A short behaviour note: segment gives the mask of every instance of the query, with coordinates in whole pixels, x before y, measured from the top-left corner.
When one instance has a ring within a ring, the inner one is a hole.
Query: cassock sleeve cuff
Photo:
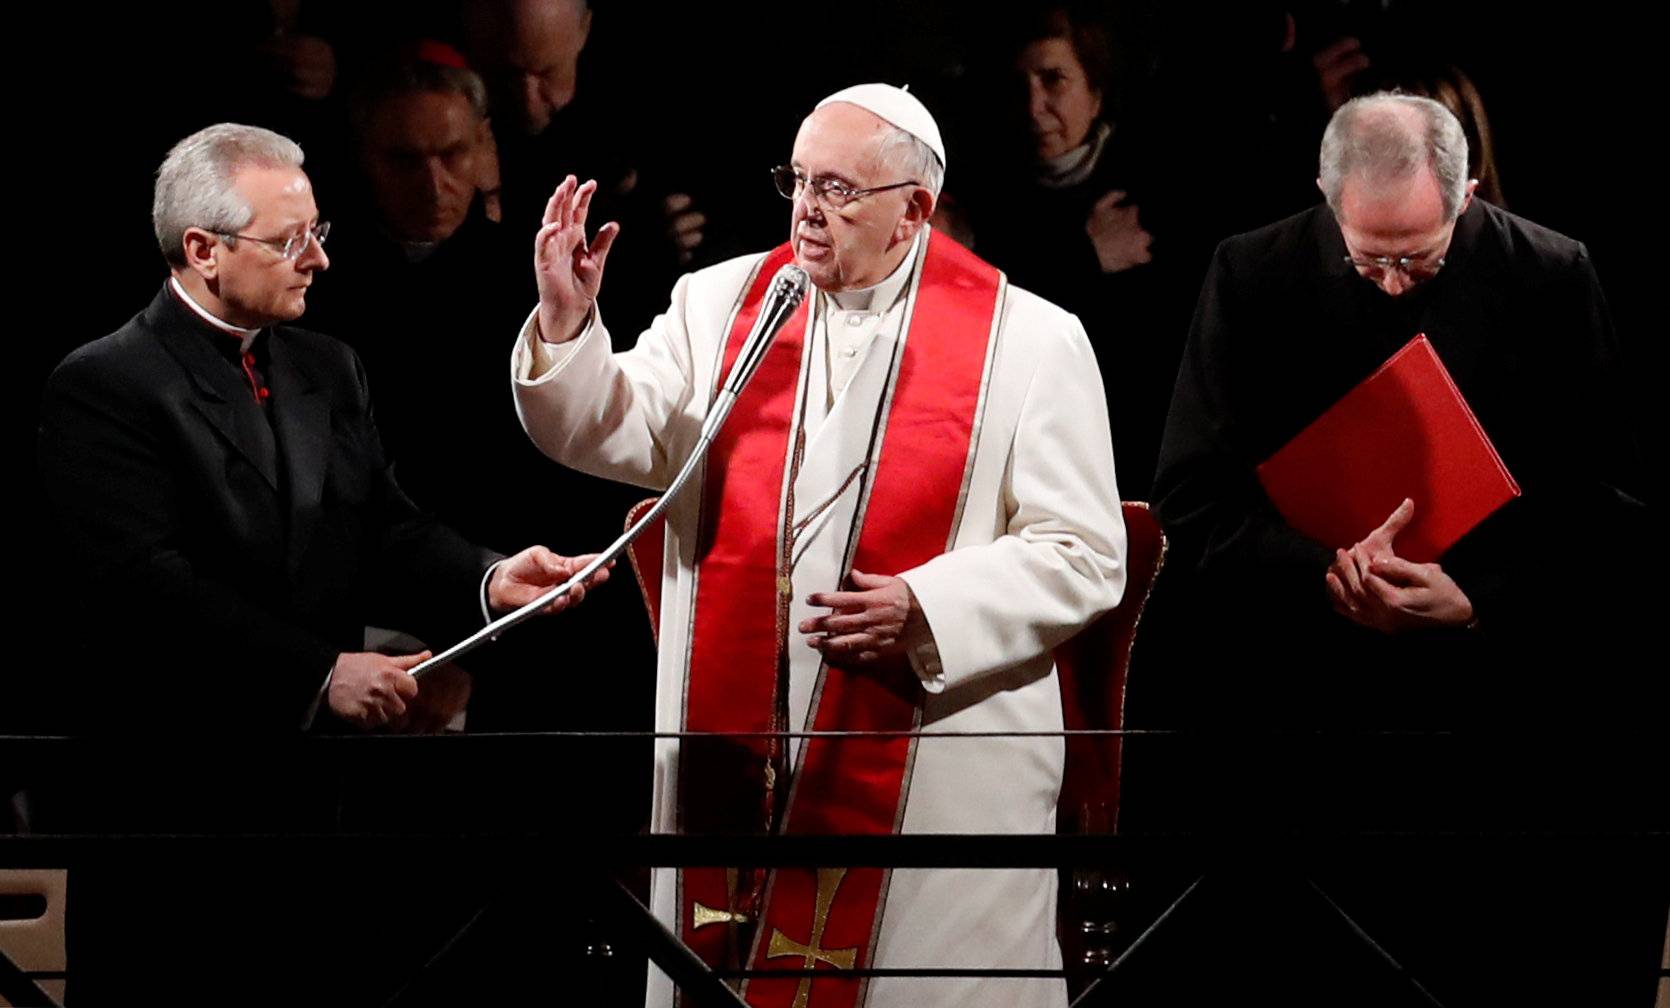
[[[917,676],[924,690],[929,693],[941,693],[947,686],[937,646],[931,638],[922,643],[908,646],[907,653],[912,670]]]
[[[554,378],[576,355],[579,349],[591,339],[595,331],[601,328],[600,313],[594,303],[579,337],[560,344],[549,343],[540,338],[538,330],[538,307],[534,307],[519,333],[512,360],[513,379],[520,384],[530,386],[540,385]]]
[[[911,667],[925,692],[936,694],[944,691],[948,685],[938,645],[924,606],[923,629],[907,634],[903,643]],[[906,580],[914,595],[916,591],[915,585]]]

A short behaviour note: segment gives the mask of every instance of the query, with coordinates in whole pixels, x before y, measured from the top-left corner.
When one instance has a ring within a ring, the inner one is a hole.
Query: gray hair
[[[1428,166],[1438,183],[1446,218],[1455,219],[1463,208],[1468,179],[1468,145],[1462,126],[1453,114],[1436,100],[1394,92],[1380,92],[1350,100],[1336,112],[1326,128],[1321,145],[1319,178],[1329,207],[1339,216],[1341,191],[1347,177],[1360,174],[1375,182],[1403,181]]]
[[[152,211],[153,228],[163,255],[172,267],[186,266],[183,238],[186,229],[195,227],[229,236],[248,226],[255,212],[233,186],[235,175],[244,167],[299,168],[304,161],[303,149],[293,141],[268,129],[224,122],[201,130],[176,143],[166,156],[157,172]]]
[[[418,59],[379,67],[351,93],[349,101],[350,120],[356,133],[363,135],[369,128],[380,104],[391,97],[411,93],[457,94],[466,100],[477,120],[487,119],[489,112],[488,93],[482,78],[473,70]]]
[[[937,201],[943,181],[944,168],[938,156],[931,147],[911,133],[893,126],[890,131],[882,140],[878,149],[878,161],[896,166],[909,178],[913,178],[932,193]]]

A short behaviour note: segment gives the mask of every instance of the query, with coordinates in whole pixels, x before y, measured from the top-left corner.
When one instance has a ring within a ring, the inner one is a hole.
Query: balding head
[[[482,72],[493,93],[495,115],[529,135],[538,135],[548,126],[553,115],[572,102],[578,86],[578,60],[589,35],[592,14],[586,0],[475,0],[465,5],[464,20],[470,62]]]
[[[1467,144],[1459,123],[1447,109],[1430,99],[1384,93],[1348,101],[1330,122],[1322,143],[1320,184],[1336,220],[1350,262],[1358,274],[1390,296],[1401,296],[1433,278],[1446,262],[1458,218],[1468,205],[1474,184],[1466,178]]]
[[[1318,182],[1337,217],[1341,212],[1341,195],[1348,179],[1375,191],[1390,192],[1408,189],[1419,173],[1430,173],[1437,187],[1444,215],[1453,220],[1465,207],[1468,188],[1467,170],[1468,150],[1465,135],[1454,115],[1437,102],[1426,98],[1383,92],[1348,101],[1334,115],[1325,132],[1321,146]]]

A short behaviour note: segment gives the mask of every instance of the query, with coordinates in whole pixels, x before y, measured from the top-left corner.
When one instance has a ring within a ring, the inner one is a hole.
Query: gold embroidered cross
[[[767,958],[791,956],[804,957],[803,969],[812,970],[821,961],[837,969],[853,969],[856,959],[858,948],[827,950],[820,947],[836,892],[846,873],[846,868],[818,869],[818,883],[811,935],[808,943],[803,945],[791,940],[779,930],[774,928],[768,945]],[[813,977],[802,977],[793,1004],[793,1008],[808,1008]]]

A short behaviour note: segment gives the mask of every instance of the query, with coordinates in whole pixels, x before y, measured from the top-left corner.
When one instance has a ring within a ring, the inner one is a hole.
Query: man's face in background
[[[395,238],[404,242],[441,242],[451,236],[465,222],[477,190],[480,162],[485,149],[487,126],[464,95],[450,92],[403,92],[379,98],[361,141],[361,158],[382,225]]]

